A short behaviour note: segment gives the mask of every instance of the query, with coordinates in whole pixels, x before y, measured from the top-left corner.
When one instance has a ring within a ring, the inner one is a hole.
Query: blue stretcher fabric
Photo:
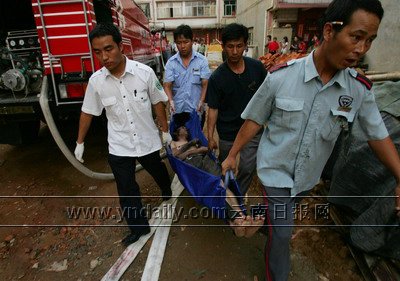
[[[200,205],[204,205],[212,210],[213,214],[219,218],[223,219],[227,219],[225,197],[226,199],[226,189],[221,183],[221,177],[213,175],[184,162],[173,155],[170,147],[167,147],[167,155],[170,165],[177,175],[182,184]],[[189,119],[185,125],[190,135],[191,139],[198,138],[203,146],[209,145],[204,135],[201,128],[199,116],[196,112],[192,112]],[[243,211],[243,199],[240,193],[238,185],[234,177],[232,172],[226,174],[225,184],[235,195]],[[170,132],[175,132],[176,126],[172,116],[170,124]],[[213,154],[209,156],[216,161],[217,160]]]

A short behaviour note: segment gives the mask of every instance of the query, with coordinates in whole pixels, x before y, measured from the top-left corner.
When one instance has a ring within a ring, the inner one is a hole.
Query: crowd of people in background
[[[289,39],[286,35],[279,42],[278,37],[272,37],[271,35],[267,35],[267,41],[265,45],[265,54],[269,53],[272,54],[288,54],[292,52],[301,53],[305,54],[311,51],[317,47],[320,43],[319,34],[314,34],[310,40],[304,40],[302,37],[295,35],[290,42]],[[204,38],[194,38],[192,47],[193,51],[199,53],[204,56],[206,56],[207,50],[207,46]],[[178,49],[175,42],[171,42],[167,39],[165,50],[163,53],[164,63],[165,63],[174,55],[178,52]],[[248,49],[247,47],[243,56],[248,56]]]
[[[271,35],[267,35],[267,41],[265,45],[265,53],[276,54],[276,53],[283,54],[287,54],[291,52],[306,53],[316,48],[320,43],[318,34],[314,34],[311,40],[306,42],[302,37],[296,35],[292,39],[290,43],[288,37],[284,36],[280,42],[277,37],[271,37]]]

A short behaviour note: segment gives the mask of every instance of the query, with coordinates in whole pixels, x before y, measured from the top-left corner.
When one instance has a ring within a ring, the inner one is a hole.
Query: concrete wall
[[[400,41],[400,19],[399,15],[400,9],[400,0],[381,0],[385,13],[378,32],[378,38],[373,43],[371,48],[366,56],[366,61],[369,65],[369,70],[378,71],[400,71],[400,57],[399,53]]]
[[[178,26],[182,24],[186,24],[190,26],[194,29],[201,29],[220,28],[228,24],[236,21],[236,17],[232,16],[224,16],[224,0],[216,0],[216,12],[215,16],[207,17],[178,18],[161,19],[157,18],[157,3],[164,2],[171,2],[171,0],[135,0],[136,3],[150,3],[151,19],[149,21],[164,25],[166,30],[174,30]]]
[[[242,24],[248,27],[253,29],[253,46],[257,46],[254,49],[253,57],[258,57],[263,54],[265,38],[266,34],[266,15],[267,5],[271,1],[267,0],[250,0],[242,1],[238,0],[237,3],[237,22]]]

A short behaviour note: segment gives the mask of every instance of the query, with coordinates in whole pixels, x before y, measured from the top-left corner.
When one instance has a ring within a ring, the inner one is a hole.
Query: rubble
[[[68,266],[68,262],[67,259],[62,260],[64,261],[57,262],[53,262],[47,269],[46,267],[46,271],[50,271],[59,272],[67,270]]]

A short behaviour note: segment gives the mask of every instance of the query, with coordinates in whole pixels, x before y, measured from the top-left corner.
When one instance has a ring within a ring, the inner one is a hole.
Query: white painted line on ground
[[[173,215],[173,211],[175,208],[177,200],[173,203],[172,208],[168,208],[167,213],[166,219],[162,221],[163,226],[158,228],[157,229],[153,239],[151,248],[149,252],[143,273],[141,281],[158,281],[160,273],[166,247],[170,230],[170,227],[172,223]]]
[[[149,221],[149,224],[153,226],[150,233],[142,237],[136,242],[127,247],[127,248],[121,255],[115,263],[101,280],[102,281],[116,281],[120,279],[123,274],[134,260],[148,240],[152,236],[156,229],[165,219],[166,215],[158,213],[158,215],[156,218],[152,217]],[[163,202],[159,207],[162,213],[165,209],[168,210],[171,208],[163,208],[163,205],[170,204],[176,204],[178,197],[184,189],[176,174],[171,185],[173,196],[170,200]],[[162,226],[161,229],[165,229]]]

